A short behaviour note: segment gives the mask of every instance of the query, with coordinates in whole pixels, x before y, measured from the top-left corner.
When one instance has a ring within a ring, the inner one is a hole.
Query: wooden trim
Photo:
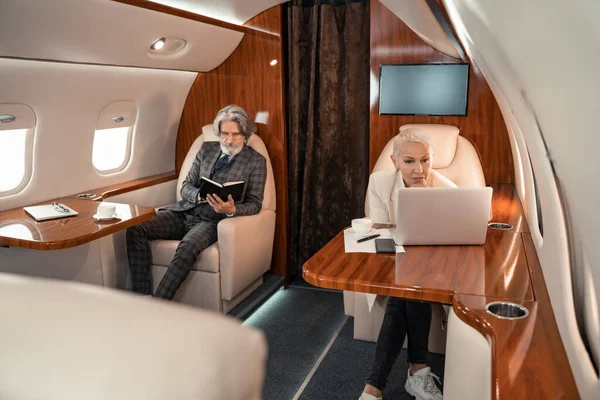
[[[246,26],[242,26],[209,17],[191,12],[172,7],[157,3],[151,2],[147,0],[112,0],[112,1],[149,10],[183,18],[224,28],[248,34],[255,34],[260,33],[269,36],[278,36],[278,35],[262,30],[253,29]]]
[[[529,229],[517,191],[514,185],[502,184],[491,185],[493,189],[492,206],[493,217],[489,222],[494,222],[507,223],[513,226],[509,231],[518,232],[529,232]]]
[[[173,180],[177,180],[179,176],[175,171],[168,172],[156,175],[127,182],[123,184],[108,186],[98,191],[102,193],[102,200],[125,193],[156,185]]]
[[[481,333],[490,343],[492,350],[492,399],[575,399],[579,397],[572,372],[559,334],[550,303],[512,299],[510,301],[522,305],[528,309],[530,315],[523,319],[512,320],[500,319],[488,313],[484,308],[487,303],[500,300],[496,298],[456,294],[453,299],[453,309],[458,318]],[[528,234],[518,234],[524,237]]]
[[[178,175],[175,170],[130,181],[93,189],[83,191],[79,193],[67,196],[73,198],[77,198],[78,195],[87,193],[94,194],[94,196],[90,197],[91,200],[102,201],[114,196],[148,187],[173,180],[178,179]]]

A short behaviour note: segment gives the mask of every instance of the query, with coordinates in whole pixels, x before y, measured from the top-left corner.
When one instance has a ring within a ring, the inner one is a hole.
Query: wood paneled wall
[[[511,148],[505,123],[496,101],[484,77],[472,63],[470,69],[467,117],[379,115],[379,101],[372,102],[370,113],[370,169],[372,170],[376,161],[387,142],[398,133],[398,128],[404,124],[417,123],[432,123],[451,124],[460,128],[460,134],[471,141],[479,151],[487,184],[514,184],[514,172]],[[378,88],[380,64],[447,63],[463,62],[443,54],[427,44],[396,16],[377,0],[371,0],[371,73]]]
[[[239,46],[225,62],[212,71],[199,74],[191,89],[185,104],[179,128],[177,143],[176,166],[179,171],[186,155],[193,142],[201,133],[202,126],[213,122],[216,114],[220,109],[229,104],[237,104],[244,108],[253,119],[257,112],[268,112],[268,120],[266,126],[262,126],[258,133],[266,145],[273,167],[277,201],[277,215],[273,258],[271,270],[274,274],[287,277],[288,247],[288,230],[287,154],[283,71],[282,60],[284,45],[279,35],[266,32],[281,32],[282,24],[282,6],[276,6],[258,15],[246,23],[245,26],[255,28],[246,33]],[[277,64],[271,65],[271,60],[277,60]]]

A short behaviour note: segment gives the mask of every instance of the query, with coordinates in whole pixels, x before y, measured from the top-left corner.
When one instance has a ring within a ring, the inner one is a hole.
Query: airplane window
[[[94,138],[92,160],[94,166],[98,171],[105,172],[114,172],[123,168],[126,161],[128,141],[132,127],[122,127],[118,128],[96,130]]]
[[[101,111],[97,120],[93,143],[92,156],[92,163],[95,169],[101,174],[110,174],[123,170],[127,164],[129,160],[131,149],[132,134],[134,129],[137,117],[137,107],[135,103],[131,101],[118,101],[106,105]]]
[[[23,104],[12,103],[10,104],[0,104],[0,197],[4,197],[15,194],[23,190],[29,182],[33,172],[33,144],[36,125],[36,116],[34,110],[27,105]]]
[[[19,186],[22,182],[25,176],[26,145],[27,133],[27,129],[18,129],[16,130],[0,130],[0,171],[3,171],[0,175],[0,193],[11,191]]]

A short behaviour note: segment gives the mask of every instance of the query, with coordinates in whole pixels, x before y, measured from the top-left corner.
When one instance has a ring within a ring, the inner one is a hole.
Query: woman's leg
[[[408,358],[411,365],[405,385],[405,390],[411,395],[423,400],[443,400],[442,394],[435,383],[434,379],[440,380],[435,374],[433,374],[428,366],[428,342],[432,313],[431,304],[415,301],[407,301],[406,307],[408,334]]]
[[[431,304],[423,302],[406,300],[406,309],[408,337],[408,363],[425,366],[428,364],[428,343],[432,312]]]
[[[374,358],[368,378],[366,380],[366,384],[374,387],[381,391],[385,388],[386,382],[394,363],[399,355],[403,345],[407,331],[407,317],[406,300],[392,297],[388,302],[381,329],[377,340],[377,344]]]

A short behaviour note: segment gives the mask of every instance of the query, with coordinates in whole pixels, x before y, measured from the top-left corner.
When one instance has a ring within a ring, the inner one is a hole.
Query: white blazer
[[[367,196],[369,204],[369,212],[368,217],[375,223],[395,223],[398,197],[395,195],[398,190],[405,188],[401,172],[394,169],[390,169],[376,172],[370,175]],[[430,182],[430,187],[459,187],[447,178],[433,170],[432,170],[429,178]]]

